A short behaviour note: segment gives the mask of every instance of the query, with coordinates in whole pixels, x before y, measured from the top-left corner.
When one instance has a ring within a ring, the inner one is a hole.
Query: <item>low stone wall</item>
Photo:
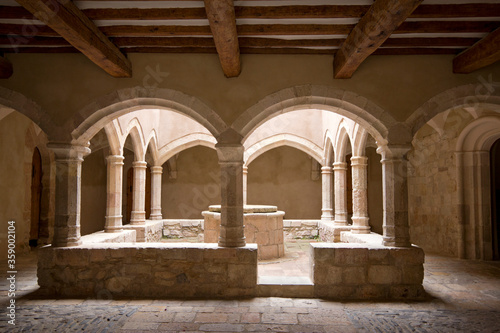
[[[285,240],[300,239],[307,238],[311,239],[319,236],[318,227],[318,220],[283,220],[283,228],[285,236]]]
[[[377,245],[365,244],[335,243],[311,243],[312,279],[314,283],[314,297],[348,300],[366,300],[375,299],[379,300],[388,299],[393,300],[408,299],[417,300],[425,297],[425,292],[422,285],[424,274],[423,264],[424,260],[424,253],[422,249],[414,246],[409,248],[385,247]]]
[[[220,248],[215,244],[169,243],[160,243],[110,244],[91,244],[83,246],[59,248],[48,246],[40,249],[38,255],[38,282],[42,294],[54,296],[73,297],[95,297],[101,295],[109,295],[113,297],[182,298],[223,298],[251,296],[255,295],[257,280],[257,246],[251,245],[241,248]]]
[[[163,220],[163,236],[172,238],[176,238],[199,237],[203,232],[203,220],[175,220]]]
[[[97,232],[87,235],[81,237],[82,242],[83,244],[98,243],[136,243],[136,230],[123,230],[118,232],[109,232],[101,231]]]
[[[350,225],[346,226],[335,226],[333,222],[333,221],[328,222],[320,221],[318,224],[319,237],[321,241],[326,242],[340,242],[341,240],[341,233],[345,231],[349,231],[351,230],[351,226]]]
[[[136,230],[136,242],[160,242],[161,238],[162,238],[163,222],[162,220],[146,220],[145,224],[139,225],[132,225],[130,224],[122,226],[127,230]]]

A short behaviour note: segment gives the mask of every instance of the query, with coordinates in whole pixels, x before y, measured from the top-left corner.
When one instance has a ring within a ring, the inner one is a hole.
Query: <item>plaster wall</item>
[[[280,147],[271,150],[258,157],[248,167],[248,204],[273,205],[278,207],[278,209],[285,212],[285,219],[319,219],[321,216],[321,180],[320,176],[315,180],[311,180],[311,158],[304,153],[294,148],[288,147]]]
[[[81,197],[81,235],[87,235],[104,229],[106,212],[106,203],[107,197],[106,186],[107,172],[105,150],[101,149],[85,157],[82,166]]]
[[[198,219],[203,218],[201,212],[208,209],[208,205],[220,204],[220,170],[216,151],[206,147],[197,146],[185,150],[178,154],[176,158],[177,174],[176,178],[169,177],[169,173],[167,167],[167,163],[163,165],[164,169],[162,177],[162,215],[164,219]]]
[[[30,214],[25,214],[26,203],[31,203],[31,192],[26,193],[25,181],[31,182],[31,168],[26,171],[25,158],[29,155],[30,164],[33,151],[27,151],[26,144],[26,132],[31,123],[29,119],[16,112],[12,112],[0,121],[0,234],[0,259],[7,259],[7,235],[8,221],[15,221],[16,233],[16,253],[23,253],[29,251]]]
[[[500,72],[500,64],[491,65],[468,75],[455,75],[452,71],[452,55],[404,56],[370,56],[359,68],[350,80],[337,80],[333,79],[332,56],[324,55],[242,55],[242,72],[239,77],[230,79],[224,77],[217,55],[207,54],[129,54],[133,67],[133,77],[128,79],[114,79],[80,54],[7,54],[6,58],[13,63],[15,70],[11,78],[0,83],[4,87],[18,92],[37,102],[46,112],[55,125],[63,125],[83,108],[97,99],[120,89],[138,86],[149,88],[167,88],[177,90],[199,99],[217,112],[226,123],[230,124],[247,109],[268,95],[288,87],[307,84],[325,85],[354,92],[372,101],[388,112],[397,120],[403,121],[415,110],[438,93],[460,85],[477,82],[481,77],[486,80],[489,76]],[[150,73],[157,73],[155,81]]]

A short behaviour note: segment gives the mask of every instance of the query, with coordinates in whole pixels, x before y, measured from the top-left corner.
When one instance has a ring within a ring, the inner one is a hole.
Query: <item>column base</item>
[[[152,220],[162,220],[162,214],[151,214],[149,219]]]
[[[352,217],[353,225],[351,231],[354,234],[369,234],[371,229],[371,228],[368,223],[369,219],[368,217]]]
[[[334,219],[333,212],[332,210],[322,210],[321,220],[324,221],[332,221]]]
[[[218,246],[221,247],[245,247],[246,245],[246,241],[244,236],[242,239],[232,241],[230,240],[225,240],[220,237],[219,238]]]
[[[131,216],[130,224],[133,225],[143,225],[146,223],[145,212],[138,212],[132,211]]]
[[[122,232],[123,230],[123,226],[117,226],[115,227],[105,227],[105,230],[103,230],[107,233],[115,233]]]
[[[394,238],[390,237],[383,237],[383,245],[389,247],[411,247],[411,242],[408,240],[398,240]]]
[[[82,243],[81,239],[77,239],[79,240],[72,241],[54,242],[52,244],[53,247],[72,247],[81,245]]]

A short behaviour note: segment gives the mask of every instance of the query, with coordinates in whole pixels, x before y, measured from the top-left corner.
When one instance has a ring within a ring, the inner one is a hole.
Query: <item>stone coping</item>
[[[257,250],[257,244],[247,244],[243,247],[221,247],[216,243],[197,243],[183,242],[161,243],[149,243],[145,242],[137,243],[128,243],[89,243],[65,248],[70,249],[122,249],[126,248],[155,249],[246,249]],[[44,247],[52,247],[50,244]],[[63,248],[62,246],[57,248]]]
[[[342,231],[341,234],[341,242],[346,243],[363,243],[370,244],[379,245],[383,244],[383,236],[377,233],[372,232],[368,234],[355,234],[350,231]]]
[[[244,213],[250,213],[248,214],[255,213],[271,213],[279,211],[277,206],[265,205],[246,205],[242,208],[244,209]],[[209,208],[209,212],[215,212],[220,213],[221,211],[221,205],[210,205]]]
[[[365,243],[344,243],[322,242],[316,243],[310,243],[312,248],[327,248],[350,249],[369,249],[367,250],[375,249],[373,250],[380,249],[389,249],[387,250],[396,249],[402,249],[421,248],[413,244],[411,247],[402,247],[386,246],[381,244]]]
[[[136,230],[121,230],[117,232],[109,232],[101,231],[95,232],[91,234],[85,235],[81,237],[82,244],[97,243],[115,243],[119,242],[121,243],[133,240],[135,241],[136,235]]]

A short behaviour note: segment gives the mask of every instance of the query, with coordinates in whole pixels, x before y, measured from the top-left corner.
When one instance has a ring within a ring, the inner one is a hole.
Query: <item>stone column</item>
[[[347,226],[347,215],[346,185],[346,181],[347,163],[343,162],[336,162],[333,164],[334,178],[335,202],[335,213],[334,226]]]
[[[321,168],[322,182],[322,211],[321,220],[326,221],[333,221],[332,194],[332,167],[328,166],[324,166]]]
[[[218,144],[216,145],[221,171],[221,221],[219,242],[219,246],[224,247],[240,247],[245,246],[243,215],[243,155],[244,149],[241,144]]]
[[[84,156],[90,153],[90,148],[81,146],[74,146],[70,144],[50,143],[47,147],[53,151],[55,156],[56,170],[55,197],[55,213],[54,236],[52,244],[55,247],[77,246],[81,244],[80,223],[81,197],[81,169]]]
[[[409,234],[408,209],[407,167],[407,162],[406,154],[410,148],[405,146],[403,147],[390,147],[384,146],[377,149],[378,152],[382,154],[382,158],[383,204],[383,244],[386,246],[406,247],[411,246]]]
[[[132,163],[133,169],[133,199],[131,216],[130,225],[138,225],[145,224],[146,217],[145,216],[145,197],[146,179],[146,175],[147,163],[144,161],[136,161]]]
[[[162,220],[161,203],[162,178],[163,167],[162,166],[152,166],[151,169],[151,211],[150,220]]]
[[[351,232],[357,234],[366,234],[370,233],[369,219],[368,214],[367,176],[368,157],[363,156],[353,156],[351,159],[352,174],[353,202],[353,214],[352,218],[353,224]]]
[[[247,166],[243,166],[243,205],[247,205],[247,194],[248,176],[248,168]]]
[[[105,221],[105,232],[118,232],[123,230],[122,219],[122,178],[124,161],[124,157],[120,155],[111,155],[107,157],[107,205]]]

